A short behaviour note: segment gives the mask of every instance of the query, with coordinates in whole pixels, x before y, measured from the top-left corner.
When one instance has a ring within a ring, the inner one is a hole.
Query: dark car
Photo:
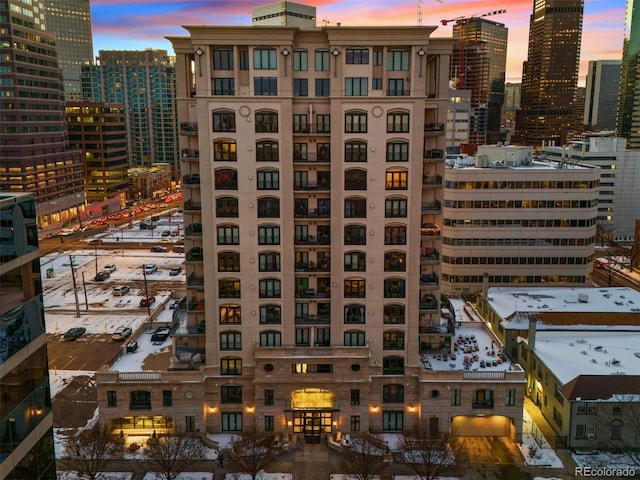
[[[144,296],[140,301],[140,307],[146,307],[152,305],[155,301],[156,300],[154,296],[150,296],[148,297]]]
[[[106,271],[101,271],[96,274],[94,278],[95,281],[103,281],[107,280],[110,276],[110,273]]]
[[[171,231],[169,230],[164,230],[161,234],[162,237],[169,237],[171,235]]]
[[[151,340],[153,342],[164,342],[169,336],[172,330],[168,327],[159,327],[152,333]]]
[[[160,245],[156,245],[156,246],[151,247],[150,251],[153,252],[158,252],[165,253],[168,251],[166,247]]]
[[[65,333],[63,338],[66,340],[71,341],[75,340],[80,337],[85,333],[86,333],[86,328],[82,327],[75,327],[70,329],[66,332]]]
[[[175,276],[179,275],[182,271],[181,267],[174,267],[170,269],[169,275],[171,276]]]
[[[151,221],[158,221],[161,219],[159,218],[161,217],[157,216],[153,215],[155,216],[151,216]]]
[[[101,245],[103,244],[103,240],[101,239],[93,239],[89,241],[90,246],[91,245]]]

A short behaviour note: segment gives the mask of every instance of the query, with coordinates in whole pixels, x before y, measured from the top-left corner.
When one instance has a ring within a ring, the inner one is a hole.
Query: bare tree
[[[614,235],[612,235],[616,228],[612,223],[604,221],[598,221],[596,225],[596,242],[599,243],[603,247],[605,246],[605,242],[611,241]]]
[[[169,430],[159,434],[154,431],[153,436],[149,439],[143,453],[147,458],[147,462],[151,468],[158,470],[157,475],[163,480],[175,480],[181,472],[186,471],[194,461],[201,460],[204,456],[204,449],[202,444],[199,439],[188,436],[179,431]]]
[[[417,430],[412,432],[408,432],[403,435],[403,439],[401,447],[405,462],[422,480],[432,480],[439,476],[443,476],[455,468],[455,458],[461,448],[451,444],[448,434],[439,433],[435,436],[431,436],[424,430]]]
[[[603,270],[608,282],[608,287],[611,287],[613,279],[618,272],[622,271],[624,267],[624,263],[620,261],[613,253],[609,251],[606,257],[606,264],[603,264],[601,268]]]
[[[349,446],[342,446],[342,455],[339,463],[339,467],[343,473],[353,475],[359,480],[371,480],[380,477],[388,467],[384,460],[384,454],[387,453],[382,441],[373,435],[369,434],[363,434],[352,438]]]
[[[100,474],[104,472],[109,464],[123,457],[123,444],[116,435],[112,434],[107,424],[96,423],[91,429],[83,430],[73,437],[69,437],[66,441],[66,448],[69,458],[77,468],[78,476],[90,480],[95,480]]]
[[[276,461],[278,456],[283,452],[283,446],[274,436],[265,432],[257,432],[244,432],[236,437],[228,454],[231,460],[237,463],[244,473],[248,473],[252,479],[256,479],[256,475],[270,466]]]
[[[637,393],[616,394],[616,401],[601,402],[598,407],[597,426],[598,430],[602,429],[605,432],[603,437],[608,439],[602,444],[598,446],[604,450],[617,450],[628,454],[635,464],[639,466],[637,455],[633,455],[632,452],[637,452],[640,447],[640,404]]]

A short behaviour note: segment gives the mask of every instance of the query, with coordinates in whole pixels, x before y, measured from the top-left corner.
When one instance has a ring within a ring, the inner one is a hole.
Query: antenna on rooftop
[[[330,22],[326,16],[322,21],[325,27],[329,25]]]
[[[418,25],[422,25],[422,0],[417,0],[417,21]]]

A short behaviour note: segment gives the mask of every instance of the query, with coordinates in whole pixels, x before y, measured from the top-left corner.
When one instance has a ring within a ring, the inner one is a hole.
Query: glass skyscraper
[[[633,149],[640,148],[640,94],[640,73],[638,69],[638,56],[640,52],[640,0],[627,0],[627,8],[625,20],[625,27],[623,48],[622,69],[621,73],[616,126],[617,135],[628,139],[628,148]]]

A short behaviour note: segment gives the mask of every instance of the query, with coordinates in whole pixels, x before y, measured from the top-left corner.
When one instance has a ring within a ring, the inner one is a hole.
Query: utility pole
[[[95,250],[94,256],[95,260],[95,273],[97,277],[98,272],[98,268],[97,251],[97,244],[94,246]]]
[[[73,283],[73,287],[75,300],[76,312],[76,318],[80,318],[80,311],[78,295],[75,274],[74,257],[71,255],[69,255],[70,262],[71,266],[72,277]]]
[[[152,326],[151,312],[150,308],[149,299],[148,289],[146,271],[144,265],[143,266],[143,274],[145,289],[145,297],[147,301],[147,310],[149,318],[150,324],[150,330]]]
[[[85,302],[86,309],[87,311],[89,310],[87,293],[86,284],[85,280],[84,271],[81,272],[82,276],[82,280],[84,292]]]

